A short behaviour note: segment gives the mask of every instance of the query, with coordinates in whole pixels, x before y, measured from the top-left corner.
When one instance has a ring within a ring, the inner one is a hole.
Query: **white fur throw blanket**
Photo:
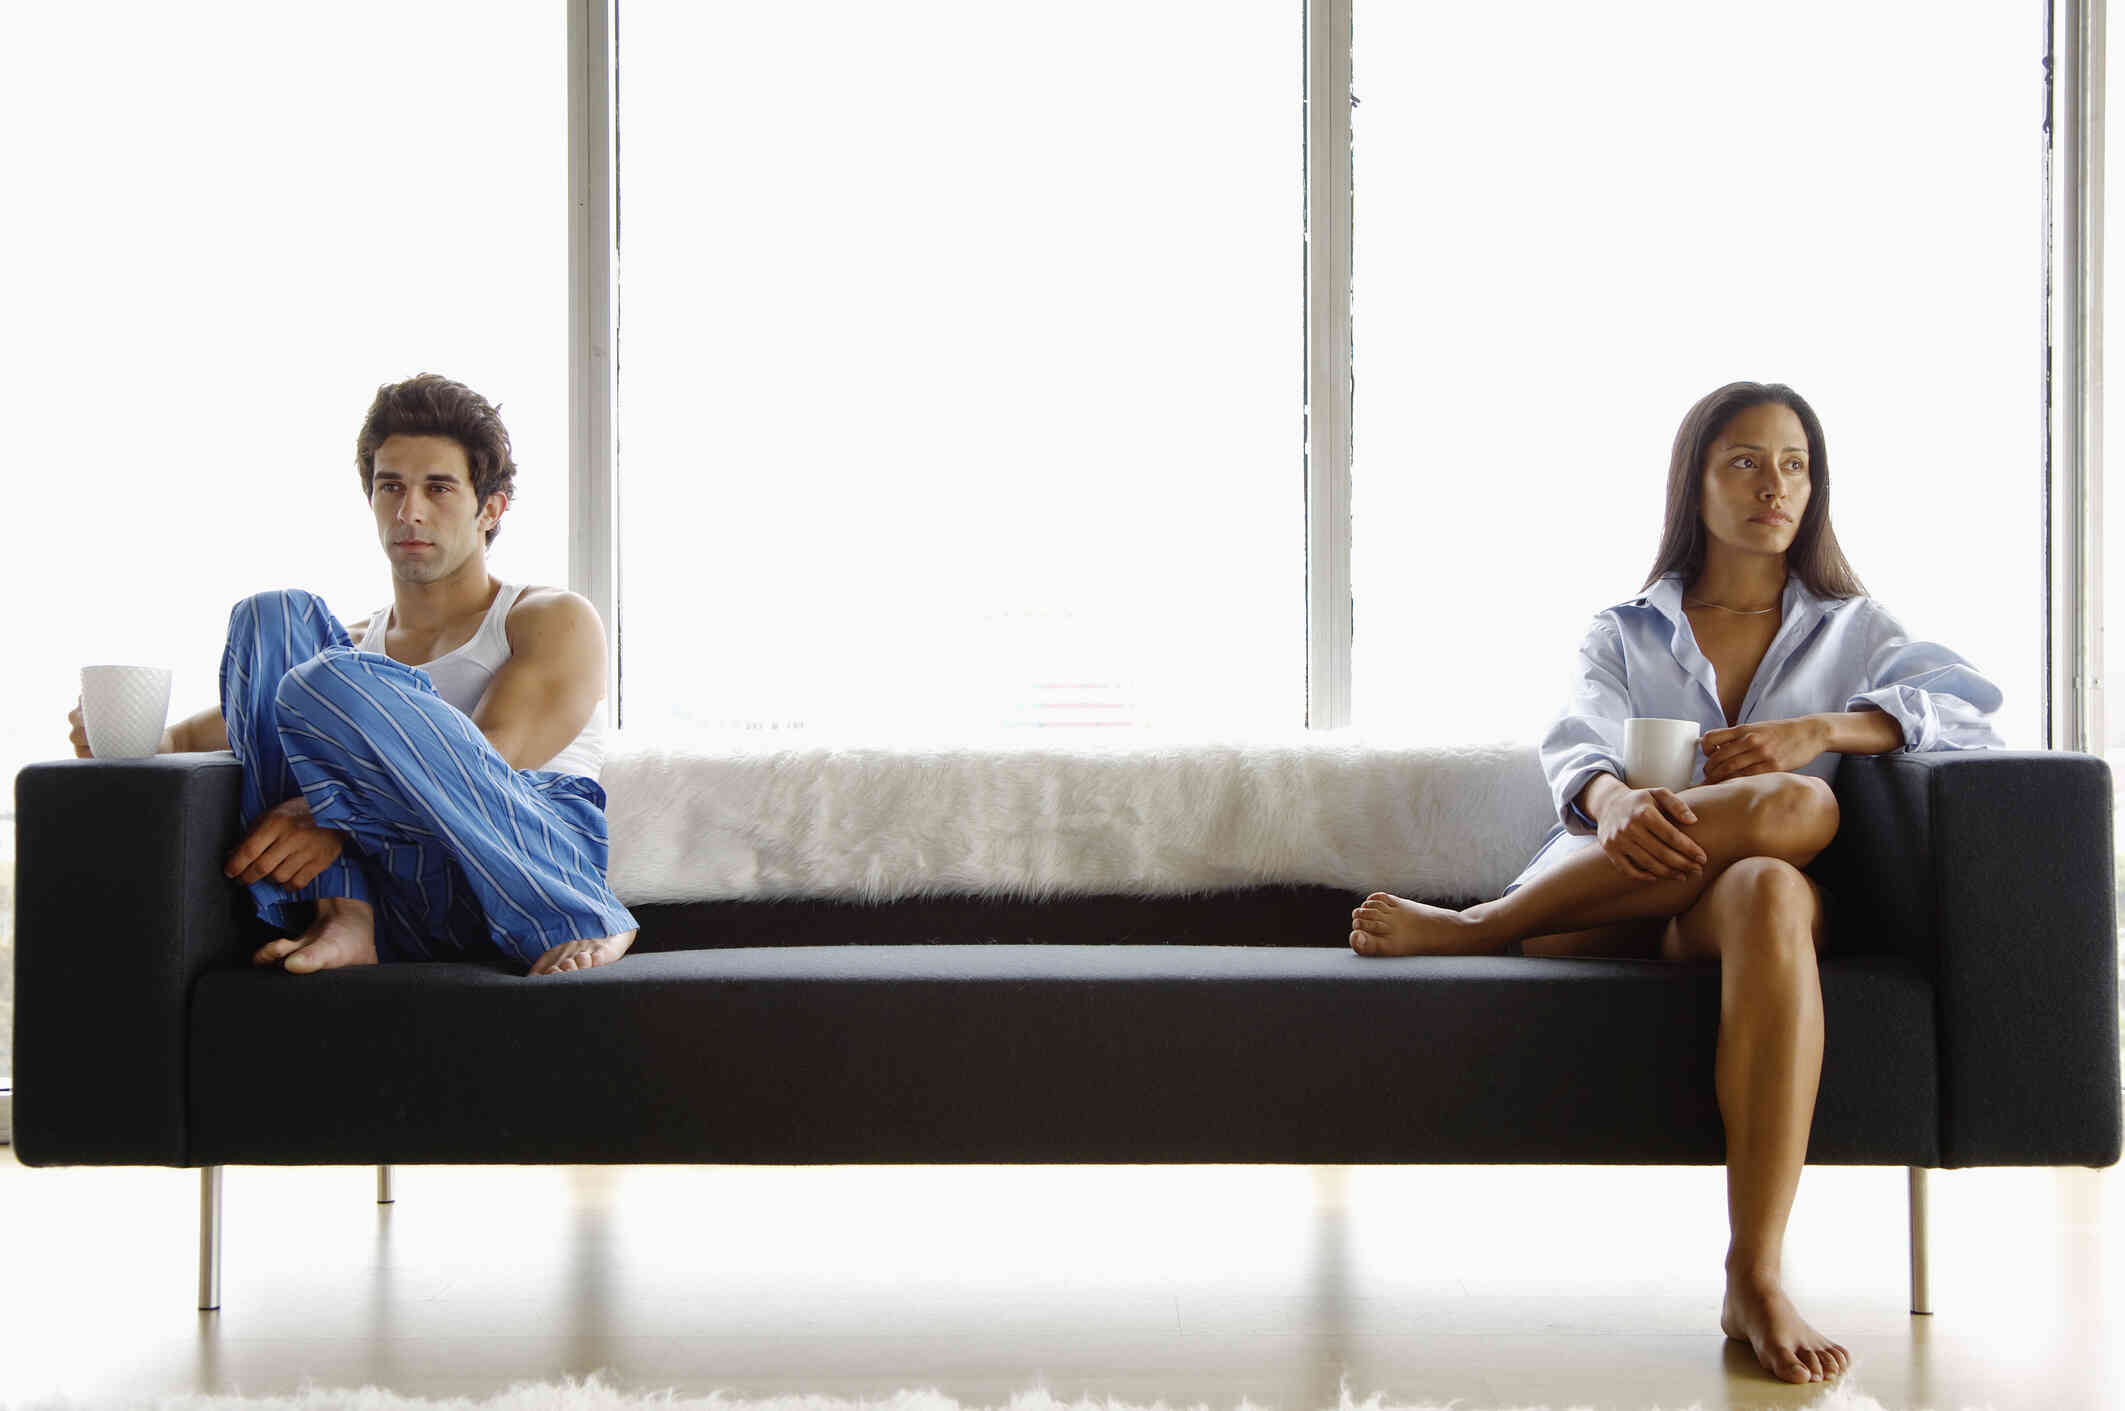
[[[1521,871],[1554,819],[1533,744],[1442,748],[1367,743],[1346,732],[1312,732],[1275,740],[1208,742],[1135,737],[1057,742],[1050,736],[929,745],[834,742],[803,734],[612,735],[603,772],[611,834],[609,883],[624,903],[805,896],[880,901],[934,893],[1005,896],[1186,894],[1265,884],[1318,884],[1439,899],[1491,898]]]

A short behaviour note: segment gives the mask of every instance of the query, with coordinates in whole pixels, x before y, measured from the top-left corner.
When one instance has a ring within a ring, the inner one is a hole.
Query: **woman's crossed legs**
[[[1731,1237],[1720,1326],[1730,1338],[1749,1341],[1763,1367],[1785,1381],[1804,1382],[1837,1376],[1850,1365],[1848,1350],[1809,1327],[1783,1292],[1780,1269],[1783,1236],[1804,1161],[1821,1068],[1824,1023],[1816,959],[1826,935],[1823,893],[1800,869],[1829,844],[1838,824],[1835,798],[1825,783],[1812,777],[1781,773],[1752,776],[1681,791],[1698,821],[1685,829],[1708,857],[1695,874],[1651,883],[1624,877],[1597,848],[1578,853],[1505,897],[1458,913],[1376,893],[1353,914],[1352,946],[1362,954],[1464,954],[1502,951],[1519,939],[1529,955],[1624,955],[1721,962],[1721,1015],[1714,1081],[1726,1132]]]

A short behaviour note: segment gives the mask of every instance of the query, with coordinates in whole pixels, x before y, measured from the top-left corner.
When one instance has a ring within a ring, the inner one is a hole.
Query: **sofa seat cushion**
[[[533,979],[493,966],[445,963],[367,967],[299,977],[272,970],[224,969],[202,975],[190,998],[190,1165],[275,1163],[1522,1162],[1721,1163],[1725,1145],[1712,1081],[1721,988],[1717,964],[1497,957],[1370,960],[1328,946],[841,944],[704,949],[636,954],[609,968]],[[1899,956],[1851,955],[1822,961],[1828,1047],[1809,1160],[1836,1163],[1938,1164],[1932,988]]]

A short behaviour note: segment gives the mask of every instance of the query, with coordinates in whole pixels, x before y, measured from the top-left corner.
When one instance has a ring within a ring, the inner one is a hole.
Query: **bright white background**
[[[1835,528],[1857,575],[1915,635],[1948,643],[1994,677],[2007,697],[1997,725],[2015,747],[2041,744],[2041,7],[1783,0],[1776,8],[1686,0],[1609,5],[1435,5],[1356,0],[1355,216],[1354,719],[1362,728],[1408,730],[1426,738],[1537,739],[1562,701],[1591,615],[1641,590],[1659,542],[1670,449],[1681,418],[1699,397],[1728,381],[1784,382],[1810,401],[1826,427]]]
[[[561,7],[414,2],[305,6],[217,3],[11,7],[0,98],[13,200],[3,233],[11,279],[4,340],[10,551],[1,569],[10,689],[0,701],[0,768],[69,753],[65,719],[86,661],[147,661],[174,667],[172,718],[216,704],[219,653],[230,604],[257,589],[300,585],[321,593],[344,621],[390,602],[390,578],[355,471],[354,438],[377,386],[428,369],[461,379],[501,404],[520,466],[520,498],[507,514],[490,562],[504,577],[566,583],[567,474],[566,32]]]
[[[627,728],[673,723],[834,725],[866,730],[1065,726],[1291,729],[1305,723],[1304,555],[1303,10],[1294,0],[1105,0],[999,5],[990,0],[681,6],[626,0],[620,12],[622,610]]]
[[[1209,731],[1297,728],[1304,713],[1301,5],[1296,3],[665,5],[627,0],[622,19],[622,581],[628,726],[791,723],[959,730],[1091,720]],[[1816,404],[1829,433],[1838,529],[1860,577],[1919,633],[1951,643],[2001,682],[2010,744],[2040,739],[2039,5],[1783,4],[1769,25],[1756,5],[1488,6],[1357,3],[1355,719],[1367,731],[1533,741],[1556,708],[1586,618],[1644,581],[1674,426],[1695,397],[1732,377],[1788,381]],[[566,19],[561,4],[15,6],[0,69],[12,217],[3,223],[8,520],[0,771],[66,753],[64,717],[83,661],[152,660],[177,668],[173,717],[210,704],[227,606],[246,591],[304,584],[352,618],[388,601],[390,583],[356,484],[351,444],[374,387],[425,369],[460,377],[502,403],[523,473],[491,563],[512,581],[566,582]]]

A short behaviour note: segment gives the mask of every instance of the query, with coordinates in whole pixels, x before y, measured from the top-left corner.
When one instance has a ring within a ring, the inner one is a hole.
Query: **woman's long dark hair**
[[[1671,571],[1680,571],[1685,587],[1703,571],[1707,537],[1702,515],[1702,483],[1706,456],[1714,439],[1740,411],[1775,402],[1793,410],[1805,429],[1809,451],[1811,496],[1786,555],[1787,569],[1816,595],[1841,598],[1864,596],[1866,592],[1842,553],[1830,521],[1830,482],[1824,434],[1817,414],[1799,394],[1784,385],[1735,381],[1701,398],[1684,417],[1672,447],[1663,535],[1646,588]]]

